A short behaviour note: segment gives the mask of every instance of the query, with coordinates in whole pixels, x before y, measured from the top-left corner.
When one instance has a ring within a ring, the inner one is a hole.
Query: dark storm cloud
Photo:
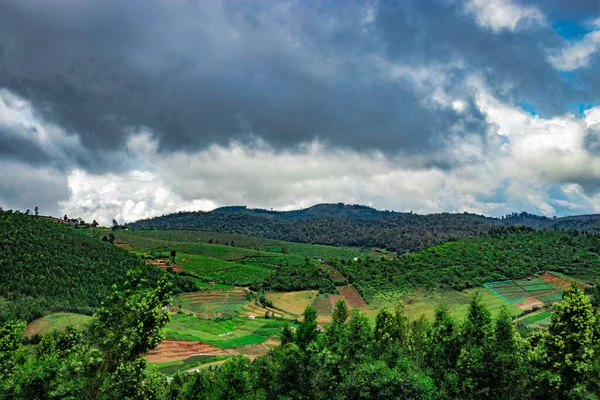
[[[374,21],[368,21],[366,2],[176,1],[20,1],[0,0],[0,85],[30,101],[40,117],[80,136],[85,148],[107,150],[121,147],[129,130],[147,126],[157,135],[162,150],[195,150],[209,144],[260,137],[276,147],[287,147],[316,138],[335,146],[346,146],[358,149],[379,149],[389,152],[425,152],[441,145],[451,126],[462,126],[465,132],[484,132],[486,125],[483,116],[473,108],[471,94],[463,90],[462,80],[474,72],[481,73],[493,88],[513,84],[513,91],[498,93],[515,102],[526,100],[542,113],[562,112],[572,96],[588,100],[592,94],[575,92],[545,59],[545,48],[558,46],[561,38],[549,27],[495,32],[478,25],[473,16],[465,12],[463,2],[441,1],[381,1]],[[420,66],[439,65],[443,76],[434,84],[416,87],[409,76],[394,80],[386,78],[386,63]],[[423,100],[437,87],[470,103],[462,114],[432,105]],[[458,59],[465,65],[451,69],[449,65]],[[87,168],[98,168],[98,162],[89,162]]]
[[[17,136],[10,127],[4,126],[0,120],[0,158],[4,160],[20,160],[22,159],[27,160],[31,164],[44,165],[52,162],[52,157],[49,156],[38,143]]]

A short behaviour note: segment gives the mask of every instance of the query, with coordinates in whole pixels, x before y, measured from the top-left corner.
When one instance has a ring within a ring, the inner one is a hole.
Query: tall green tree
[[[568,398],[572,393],[581,393],[588,382],[593,366],[592,360],[598,356],[594,354],[594,331],[596,323],[596,317],[592,309],[590,301],[578,285],[574,284],[564,293],[562,303],[555,303],[553,312],[547,334],[542,343],[546,354],[543,354],[544,368],[539,377],[543,383],[548,395],[558,398]]]

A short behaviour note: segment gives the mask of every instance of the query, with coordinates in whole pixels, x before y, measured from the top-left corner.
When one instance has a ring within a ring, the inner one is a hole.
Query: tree
[[[170,254],[171,258],[175,259],[176,257],[176,250],[171,250]]]
[[[561,303],[555,303],[547,335],[542,342],[545,353],[545,370],[540,374],[548,393],[556,398],[566,398],[572,390],[580,390],[582,385],[587,384],[587,379],[591,371],[591,362],[594,356],[593,341],[596,318],[592,309],[590,301],[578,285],[572,284],[570,288],[565,292]]]
[[[34,215],[37,216],[39,215],[39,210],[38,206],[35,206],[34,209]]]
[[[295,343],[299,346],[300,349],[305,350],[311,342],[312,342],[316,339],[318,334],[317,327],[317,321],[316,323],[317,314],[316,310],[312,306],[307,306],[303,314],[302,314],[304,318],[300,324],[297,330]]]
[[[114,230],[118,229],[119,225],[116,219],[113,219],[112,221],[112,225],[111,229]]]

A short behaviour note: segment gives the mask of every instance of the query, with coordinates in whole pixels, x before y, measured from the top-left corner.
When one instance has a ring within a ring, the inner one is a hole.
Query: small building
[[[250,315],[248,318],[251,320],[254,320],[255,318],[255,316],[254,315]]]

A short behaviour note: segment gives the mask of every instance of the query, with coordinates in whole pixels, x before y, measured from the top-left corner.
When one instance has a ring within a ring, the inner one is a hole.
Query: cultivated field
[[[266,298],[272,302],[275,308],[283,310],[288,313],[294,315],[299,315],[303,313],[307,306],[312,304],[317,295],[318,291],[314,290],[307,291],[271,293],[266,294]]]
[[[174,296],[173,301],[173,308],[182,310],[192,312],[199,317],[205,318],[221,316],[225,313],[230,314],[242,309],[243,306],[248,303],[246,290],[206,290],[204,291],[189,293]]]
[[[484,286],[499,297],[522,310],[530,310],[536,308],[541,308],[556,302],[561,302],[563,291],[567,289],[571,284],[575,283],[584,289],[585,285],[561,274],[546,272],[538,278],[535,278],[486,283]]]
[[[367,307],[367,304],[359,293],[354,286],[350,285],[344,286],[338,286],[337,289],[341,294],[347,303],[350,308],[363,308]]]
[[[266,319],[262,317],[255,317],[255,319],[240,316],[225,320],[199,318],[192,314],[179,313],[174,315],[166,328],[166,339],[197,341],[213,345],[221,349],[225,349],[261,343],[266,341],[275,336],[280,332],[286,322],[274,319]]]

